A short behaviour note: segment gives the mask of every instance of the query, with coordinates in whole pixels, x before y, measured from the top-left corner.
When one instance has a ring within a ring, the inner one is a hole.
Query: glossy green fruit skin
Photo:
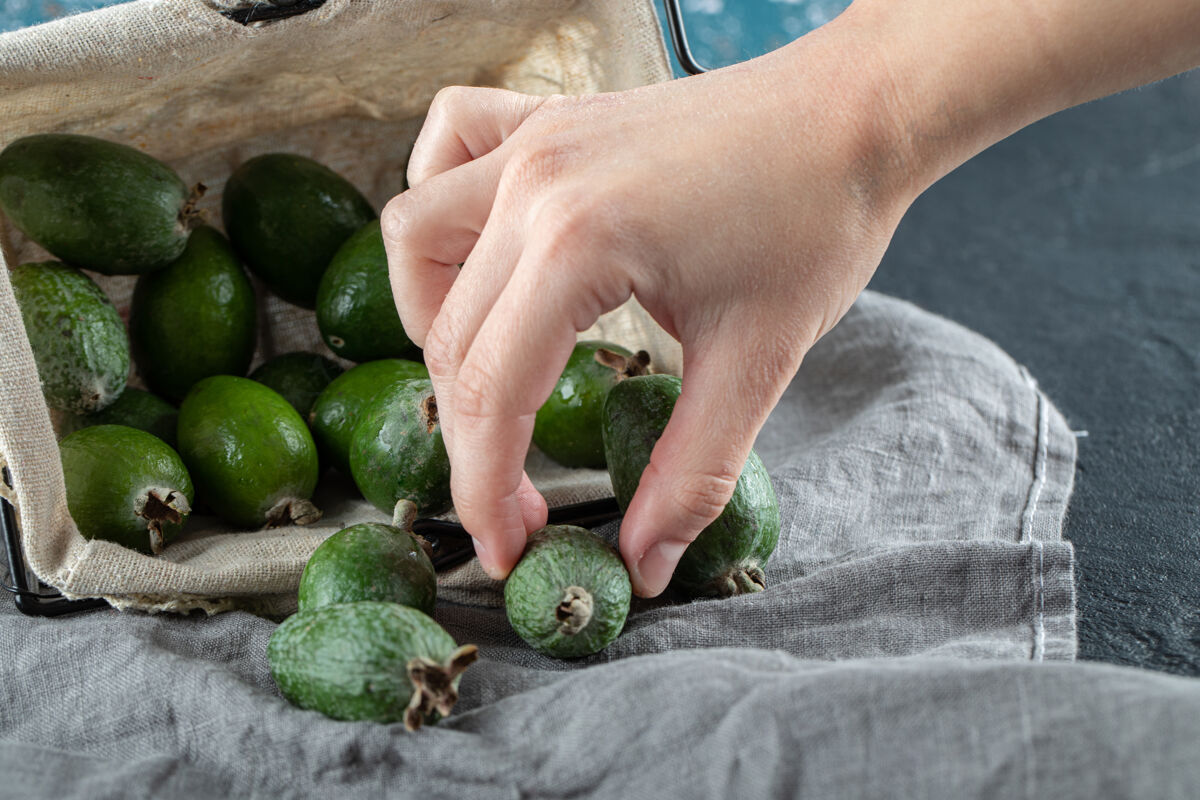
[[[756,591],[763,587],[745,580],[748,573],[761,582],[761,573],[777,543],[780,530],[780,515],[777,497],[761,459],[752,450],[737,481],[732,497],[722,512],[686,550],[675,571],[672,583],[692,596],[730,595]],[[626,379],[610,391],[604,407],[604,439],[609,471],[616,497],[622,510],[627,509],[654,447],[667,423],[681,389],[681,379],[668,375],[650,375]]]
[[[346,476],[351,476],[349,457],[351,435],[363,409],[380,394],[401,380],[429,377],[427,368],[421,363],[399,359],[383,359],[357,365],[334,379],[318,397],[308,417],[314,438],[317,442],[322,462],[335,467]]]
[[[138,502],[151,488],[179,492],[186,498],[189,509],[194,499],[194,489],[189,473],[179,455],[160,439],[146,432],[120,425],[100,425],[82,429],[67,436],[59,444],[67,495],[68,510],[84,538],[109,540],[144,553],[152,552],[147,520],[137,515]],[[185,513],[178,523],[166,523],[162,528],[163,544],[179,535],[188,517]]]
[[[154,394],[132,387],[127,386],[115,402],[102,411],[77,418],[77,428],[88,427],[96,425],[123,425],[147,432],[159,438],[174,449],[177,443],[176,436],[178,409]]]
[[[317,398],[335,378],[342,374],[342,368],[331,360],[320,355],[306,352],[293,352],[277,356],[261,364],[249,377],[273,389],[285,398],[303,418],[307,418]]]
[[[299,611],[305,611],[339,603],[366,601],[392,602],[411,607],[430,615],[434,612],[436,597],[436,574],[432,563],[413,534],[394,526],[380,523],[360,523],[346,528],[332,535],[318,546],[306,564],[299,585]]]
[[[47,405],[53,408],[78,414],[85,414],[102,410],[116,401],[125,386],[130,364],[130,346],[124,325],[116,309],[97,285],[80,270],[57,262],[22,264],[11,271],[10,278],[37,367]]]
[[[75,266],[106,274],[139,274],[161,268],[180,255],[186,243],[185,207],[190,192],[173,169],[134,148],[93,137],[69,134],[40,134],[17,139],[0,152],[0,208],[22,232],[60,259]]]
[[[598,536],[585,529],[568,525],[546,526],[530,536],[524,555],[507,579],[504,592],[507,616],[513,628],[524,641],[541,653],[559,658],[581,657],[599,652],[617,638],[623,629],[631,604],[631,586],[628,574],[618,553]],[[557,612],[573,586],[585,590],[591,597],[591,616],[577,631],[569,632]]]
[[[582,341],[577,343],[559,379],[549,397],[536,414],[532,440],[537,447],[556,461],[568,467],[602,469],[606,466],[602,432],[603,404],[609,390],[622,379],[618,371],[597,361],[595,355],[597,350],[603,348],[627,357],[633,356],[629,350],[610,343],[598,341]]]
[[[271,676],[284,696],[293,704],[320,712],[334,719],[388,723],[402,720],[414,689],[405,669],[412,658],[424,658],[439,662],[446,661],[457,648],[455,641],[442,627],[421,611],[394,603],[367,601],[332,605],[297,613],[286,620],[271,635],[266,652]],[[428,723],[436,722],[436,716],[424,719]]]
[[[179,402],[198,380],[217,374],[246,375],[256,346],[257,314],[254,289],[226,238],[209,226],[194,230],[182,255],[164,269],[139,278],[131,301],[130,318],[131,345],[138,371],[148,388],[174,402]]]
[[[374,210],[358,190],[342,177],[320,163],[299,155],[275,153],[252,158],[238,167],[227,181],[223,196],[223,221],[230,240],[249,268],[283,299],[306,308],[314,308],[319,283],[325,270],[340,246],[356,231],[376,216]]]
[[[351,437],[350,464],[352,477],[365,498],[379,509],[390,514],[400,499],[412,500],[422,516],[441,512],[450,506],[450,464],[436,415],[432,384],[429,380],[411,379],[394,384],[364,409]],[[433,416],[428,415],[431,407],[435,411]]]
[[[221,375],[206,378],[195,385],[181,404],[178,422],[179,450],[201,495],[218,516],[237,527],[257,529],[269,523],[268,512],[284,499],[310,499],[318,478],[317,451],[306,423],[280,394],[248,378]]]
[[[419,350],[406,335],[398,315],[393,297],[379,220],[372,220],[350,237],[337,251],[321,279],[316,298],[317,322],[325,343],[340,357],[359,362],[388,358],[410,358],[418,354]]]

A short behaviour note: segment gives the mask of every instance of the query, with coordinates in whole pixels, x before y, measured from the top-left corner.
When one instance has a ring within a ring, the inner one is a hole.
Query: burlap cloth
[[[407,156],[436,90],[455,84],[498,86],[535,94],[579,94],[628,88],[669,78],[666,54],[651,0],[332,0],[302,16],[244,27],[199,0],[140,0],[0,36],[0,148],[23,135],[47,132],[85,133],[131,144],[172,165],[185,181],[209,187],[200,207],[217,226],[224,180],[239,163],[262,152],[288,151],[311,156],[349,178],[378,209],[402,188]],[[267,613],[289,612],[304,562],[319,542],[348,523],[385,517],[362,500],[346,482],[326,481],[316,497],[326,516],[315,526],[235,533],[212,519],[193,518],[183,538],[153,559],[109,542],[83,540],[69,515],[55,434],[5,268],[0,273],[0,460],[9,467],[13,485],[0,488],[15,505],[27,562],[39,578],[71,597],[104,597],[115,606],[155,611],[222,610],[240,606]],[[299,348],[332,356],[320,339],[313,313],[282,302],[259,287],[261,332],[256,361]],[[627,305],[581,335],[650,350],[660,370],[679,371],[679,347],[635,305]],[[606,472],[562,469],[533,452],[527,468],[553,506],[612,494]],[[468,602],[496,603],[495,586],[473,562],[441,577],[441,597]],[[0,230],[3,262],[9,266],[49,256],[5,221]],[[127,311],[134,278],[97,279],[121,311]]]

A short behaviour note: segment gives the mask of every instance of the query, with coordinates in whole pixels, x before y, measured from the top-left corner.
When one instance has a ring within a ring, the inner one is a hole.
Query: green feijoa
[[[150,390],[178,403],[198,380],[217,374],[245,375],[253,356],[256,340],[257,312],[253,287],[225,237],[211,227],[201,227],[193,231],[181,256],[163,270],[139,277],[131,301],[130,330],[134,359],[139,373]]]
[[[10,280],[32,350],[47,406],[80,415],[102,410],[115,402],[125,387],[130,365],[130,346],[124,325],[116,309],[98,286],[79,269],[56,262],[22,264],[11,271]]]
[[[100,425],[122,425],[134,428],[153,434],[172,447],[176,447],[176,434],[178,409],[154,394],[132,387],[127,386],[115,402],[100,412],[79,417],[76,423],[79,428]]]
[[[311,159],[294,154],[274,153],[255,157],[239,166],[229,178],[224,189],[222,214],[225,228],[234,246],[249,268],[283,299],[306,308],[313,308],[322,275],[340,246],[356,231],[376,216],[370,204],[354,186],[331,169]]]
[[[449,715],[456,701],[461,673],[478,657],[475,645],[459,646],[442,627],[422,611],[390,602],[364,601],[338,604],[300,612],[285,620],[270,637],[266,653],[271,676],[286,700],[302,708],[314,710],[334,719],[388,723],[402,720],[409,731]]]
[[[432,384],[427,379],[410,379],[393,384],[366,407],[352,433],[349,456],[352,477],[365,498],[385,513],[392,513],[398,501],[410,500],[423,515],[438,513],[449,507],[451,501],[449,460],[443,441]]]
[[[159,269],[178,257],[185,247],[189,221],[195,214],[192,204],[203,190],[200,185],[192,194],[173,169],[133,147],[93,137],[70,134],[38,134],[17,139],[0,152],[0,207],[20,230],[58,258],[77,266],[106,274],[139,274]]]
[[[507,616],[516,633],[535,650],[559,658],[579,657],[599,652],[617,638],[624,626],[631,603],[631,586],[629,576],[619,555],[609,544],[588,530],[570,525],[546,526],[531,535],[522,558],[507,579],[504,591]]]
[[[368,522],[350,526],[332,535],[318,546],[307,562],[301,577],[298,594],[300,612],[333,604],[368,600],[395,602],[433,615],[436,597],[436,576],[432,562],[416,535],[397,526]]]
[[[178,454],[159,438],[140,430],[121,425],[98,425],[79,430],[65,437],[59,444],[69,512],[84,538],[109,540],[142,552],[156,554],[180,532],[189,515],[194,498],[193,485],[188,472]]]
[[[305,352],[293,352],[277,356],[261,364],[249,377],[273,389],[285,398],[303,418],[307,418],[317,398],[331,382],[343,372],[342,368],[331,360],[317,354]]]
[[[206,378],[195,385],[181,404],[178,421],[179,450],[201,495],[217,516],[244,529],[309,524],[319,519],[321,513],[310,501],[318,476],[317,452],[307,425],[291,405],[276,391],[247,378],[223,375]]]
[[[313,406],[308,418],[323,463],[333,465],[346,476],[351,476],[349,460],[350,439],[362,409],[387,388],[402,380],[429,377],[427,368],[421,363],[399,359],[382,359],[357,365],[334,379],[319,396]]]
[[[612,386],[626,378],[644,374],[648,371],[649,357],[645,350],[634,354],[620,346],[600,341],[582,341],[577,343],[563,371],[550,396],[536,414],[532,440],[537,447],[556,461],[566,466],[604,469],[605,461],[601,425],[604,400]]]
[[[316,296],[317,322],[325,343],[340,357],[359,362],[388,358],[401,358],[416,355],[418,350],[408,338],[400,321],[393,298],[379,220],[372,220],[350,237],[337,251],[321,279]]]
[[[752,449],[738,478],[731,498],[721,513],[685,551],[673,575],[673,583],[691,596],[729,596],[759,591],[765,588],[764,568],[777,543],[781,525],[778,501],[769,477],[758,455]],[[651,375],[627,379],[614,386],[605,402],[603,432],[606,457],[615,495],[622,510],[627,509],[655,445],[664,430],[681,390],[681,379],[668,375]]]

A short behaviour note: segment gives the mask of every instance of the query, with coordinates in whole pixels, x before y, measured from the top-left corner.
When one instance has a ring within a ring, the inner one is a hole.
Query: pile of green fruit
[[[450,507],[449,468],[431,382],[395,311],[379,223],[367,200],[342,177],[308,158],[284,153],[258,156],[240,165],[226,182],[221,214],[228,240],[194,208],[205,187],[188,188],[170,167],[130,147],[86,136],[46,134],[19,139],[0,152],[0,209],[17,228],[59,260],[18,265],[10,274],[48,406],[67,415],[60,447],[70,513],[81,533],[156,555],[182,531],[197,502],[238,529],[312,523],[321,517],[311,498],[323,467],[350,477],[365,498],[397,523],[355,525],[330,537],[315,551],[300,582],[299,612],[277,628],[268,650],[272,674],[288,700],[341,719],[403,720],[410,729],[449,713],[461,674],[477,653],[456,643],[431,617],[437,588],[433,566],[411,529],[414,516],[440,513]],[[578,342],[552,394],[536,415],[533,441],[545,454],[568,467],[608,468],[620,507],[626,508],[680,392],[678,378],[648,374],[649,357],[607,342]],[[631,599],[629,576],[614,548],[581,527],[551,526],[533,535],[505,587],[505,605],[514,630],[536,650],[557,657],[589,656],[614,642],[624,626]],[[779,507],[762,463],[752,452],[728,507],[685,553],[674,584],[690,596],[728,596],[763,589],[763,569],[779,534]],[[321,354],[294,352],[269,359],[247,377],[257,343],[258,301],[243,265],[278,297],[316,312],[317,327],[333,355],[358,364],[347,370]],[[137,276],[127,328],[111,302],[85,271]],[[126,386],[132,364],[148,391]]]

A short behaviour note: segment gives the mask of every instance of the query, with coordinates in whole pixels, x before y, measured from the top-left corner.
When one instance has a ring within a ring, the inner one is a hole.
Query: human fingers
[[[431,178],[489,153],[501,144],[547,98],[490,88],[454,86],[444,88],[436,94],[409,159],[407,170],[408,184],[413,187],[421,185]]]
[[[618,306],[630,293],[616,280],[608,282],[587,255],[571,263],[559,250],[559,242],[531,235],[530,244],[479,331],[458,373],[454,392],[451,488],[457,513],[465,528],[479,544],[476,549],[485,570],[496,579],[505,577],[524,550],[527,530],[519,487],[536,411],[548,396],[574,346],[577,331],[587,328],[602,312]],[[586,237],[582,237],[581,246],[572,253],[587,252]],[[596,282],[607,283],[599,292],[593,288]]]
[[[441,306],[459,274],[459,264],[468,258],[488,220],[499,181],[502,164],[499,158],[488,156],[463,165],[396,196],[386,205],[381,215],[381,228],[388,261],[393,298],[407,334],[413,342],[422,347]]]
[[[630,573],[635,594],[653,598],[664,590],[687,546],[726,508],[759,430],[799,366],[802,350],[784,339],[769,340],[761,334],[750,341],[738,334],[756,330],[751,319],[740,323],[726,315],[717,331],[694,349],[685,346],[683,387],[670,419],[653,451],[620,528],[620,550]]]

